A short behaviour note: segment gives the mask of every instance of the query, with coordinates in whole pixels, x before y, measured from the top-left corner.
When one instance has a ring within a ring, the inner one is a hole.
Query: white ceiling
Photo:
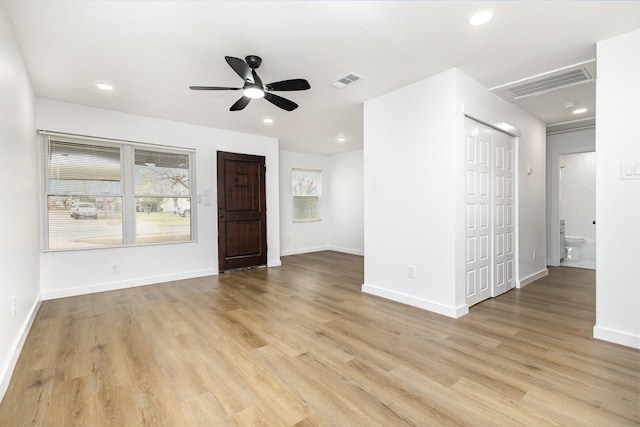
[[[362,102],[456,66],[488,88],[595,58],[595,42],[640,28],[640,1],[223,1],[142,1],[4,0],[37,97],[279,138],[281,149],[324,154],[331,154],[363,147]],[[245,110],[231,113],[228,108],[239,98],[240,92],[189,91],[188,85],[241,86],[242,82],[224,60],[225,55],[243,58],[251,53],[264,58],[258,72],[264,82],[304,77],[311,83],[311,91],[277,93],[301,105],[296,111],[286,112],[263,100],[253,100]],[[522,101],[520,105],[548,124],[577,119],[561,105],[570,100],[589,108],[588,117],[595,116],[595,84],[588,84]],[[487,7],[495,11],[495,18],[486,27],[476,28],[466,24],[471,13]],[[330,88],[329,83],[352,71],[366,78],[342,89]],[[94,84],[105,81],[116,87],[113,92],[99,91]],[[266,116],[275,119],[271,126],[261,123]],[[347,140],[338,144],[339,135]]]

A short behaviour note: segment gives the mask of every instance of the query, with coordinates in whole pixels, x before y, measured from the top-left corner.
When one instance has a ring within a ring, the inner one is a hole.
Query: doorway
[[[595,216],[596,204],[595,181],[595,151],[581,153],[561,154],[559,158],[560,167],[559,176],[559,207],[560,221],[564,228],[565,239],[571,239],[575,243],[581,242],[578,247],[572,248],[573,254],[567,254],[561,240],[561,258],[560,265],[564,266],[595,269],[596,265],[596,233]],[[577,248],[580,255],[575,255]]]
[[[515,276],[514,253],[515,242],[514,223],[515,219],[514,142],[512,137],[474,120],[465,117],[465,134],[466,138],[465,153],[466,194],[465,231],[466,254],[465,273],[465,287],[467,304],[472,305],[491,297],[495,297],[515,287]]]
[[[261,156],[222,152],[217,152],[218,222],[218,234],[219,272],[230,270],[267,265],[266,214],[265,157]]]

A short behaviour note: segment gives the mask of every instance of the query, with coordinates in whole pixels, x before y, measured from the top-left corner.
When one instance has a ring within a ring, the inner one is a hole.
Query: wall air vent
[[[563,88],[593,81],[595,77],[595,60],[588,61],[566,67],[495,87],[490,89],[490,91],[510,100],[515,100],[538,95]]]
[[[356,81],[365,78],[362,76],[354,73],[351,73],[339,78],[331,83],[329,85],[339,89],[344,87]]]

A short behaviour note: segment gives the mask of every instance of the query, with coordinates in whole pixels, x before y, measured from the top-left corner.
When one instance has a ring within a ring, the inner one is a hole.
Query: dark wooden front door
[[[266,216],[265,157],[252,155],[217,152],[217,177],[218,195],[219,271],[263,265],[267,265]]]

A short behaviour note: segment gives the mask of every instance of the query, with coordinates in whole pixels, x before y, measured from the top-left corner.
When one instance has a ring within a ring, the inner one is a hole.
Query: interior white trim
[[[316,247],[300,248],[296,249],[288,250],[281,251],[280,255],[283,256],[295,255],[300,254],[317,252],[331,250],[329,246],[320,246]]]
[[[362,292],[377,296],[394,301],[430,311],[439,314],[454,318],[459,318],[469,313],[469,306],[465,304],[456,307],[452,306],[448,306],[421,298],[366,284],[363,284],[361,288]]]
[[[325,251],[332,251],[354,255],[360,256],[364,256],[364,251],[360,250],[338,247],[328,245],[328,246],[305,248],[303,248],[281,251],[281,256],[285,256],[316,252]]]
[[[488,114],[484,110],[475,108],[475,107],[469,105],[461,104],[461,113],[465,116],[513,137],[521,137],[521,130],[514,126]]]
[[[340,247],[333,246],[329,246],[329,250],[337,252],[343,253],[360,256],[364,256],[364,250],[359,250]]]
[[[640,336],[630,334],[626,332],[619,331],[606,328],[595,325],[593,329],[593,337],[598,339],[638,349],[640,349]]]
[[[0,373],[0,402],[1,402],[7,390],[14,370],[22,350],[30,331],[39,309],[42,301],[42,296],[40,296],[33,305],[21,329],[20,330],[16,340],[9,353],[11,356],[1,368]]]
[[[78,287],[48,291],[43,291],[41,295],[43,300],[48,300],[95,293],[136,287],[141,286],[157,284],[167,282],[214,275],[219,275],[218,271],[211,269],[207,269],[181,273],[147,277],[123,281],[102,283],[83,287]]]
[[[538,272],[532,274],[526,277],[521,279],[516,282],[517,283],[516,288],[520,289],[529,284],[541,278],[548,276],[549,272],[550,271],[546,268]]]

